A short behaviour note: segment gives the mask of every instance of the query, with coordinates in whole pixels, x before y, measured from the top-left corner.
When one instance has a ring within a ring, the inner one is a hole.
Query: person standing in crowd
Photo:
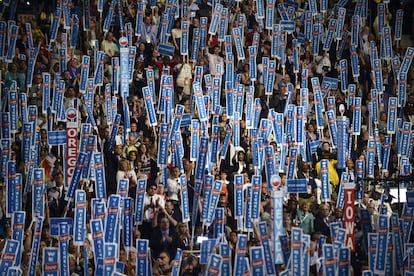
[[[331,235],[330,230],[329,223],[330,225],[331,211],[331,205],[328,203],[322,203],[319,209],[319,214],[316,218],[314,222],[314,230],[324,235],[329,239]]]
[[[53,182],[52,187],[48,189],[47,193],[48,197],[49,216],[52,217],[62,217],[67,209],[67,201],[65,200],[64,177],[64,175],[62,171],[57,171],[53,173]]]
[[[157,226],[156,215],[155,217],[156,211],[160,208],[165,208],[165,202],[163,196],[156,194],[157,189],[157,185],[153,184],[148,186],[144,198],[144,219],[143,223],[141,227],[141,234],[143,238],[149,239],[153,226]]]
[[[154,256],[159,256],[162,251],[168,252],[170,256],[175,256],[177,249],[183,247],[182,242],[179,237],[174,227],[171,226],[168,217],[164,217],[160,219],[159,226],[154,229],[151,234],[150,247],[152,251]]]

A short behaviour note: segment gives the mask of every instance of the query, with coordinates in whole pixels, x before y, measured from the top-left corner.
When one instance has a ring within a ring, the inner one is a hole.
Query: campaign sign
[[[69,237],[70,233],[69,230],[69,226],[65,223],[63,223],[59,225],[59,265],[60,275],[69,275],[69,254],[68,256],[69,248]]]
[[[306,179],[288,179],[287,182],[287,192],[290,193],[307,193],[307,183]]]
[[[219,248],[219,253],[222,258],[221,271],[221,275],[226,276],[230,276],[231,274],[231,250],[228,244],[229,243],[220,243]]]
[[[117,259],[118,249],[117,251],[118,244],[116,243],[105,243],[104,247],[104,251],[103,266],[104,275],[112,275],[113,272],[115,272],[116,263],[118,258]]]
[[[325,243],[322,247],[324,259],[323,261],[324,271],[324,275],[334,276],[335,274],[336,258],[335,260],[334,248],[332,244],[330,244]]]
[[[41,237],[43,224],[44,218],[42,217],[37,217],[34,235],[32,243],[30,260],[29,265],[29,271],[28,275],[35,275],[36,273],[37,267],[37,263]]]
[[[221,207],[217,207],[215,210],[213,225],[213,228],[214,238],[219,240],[222,241],[225,233],[224,210],[225,209]]]
[[[290,148],[289,156],[288,167],[287,179],[290,180],[294,179],[294,175],[296,167],[298,150],[297,148],[292,148],[294,147]]]
[[[331,201],[330,200],[330,194],[331,196],[330,189],[331,191],[330,185],[329,170],[328,166],[329,160],[325,159],[322,159],[320,162],[320,170],[322,186],[322,192],[321,197],[323,202]]]
[[[378,234],[376,252],[375,256],[375,260],[374,273],[379,273],[377,274],[383,275],[385,274],[386,266],[386,262],[388,242],[388,234],[389,222],[388,217],[389,216],[380,214],[378,218],[378,227],[377,232]]]
[[[398,101],[397,97],[390,97],[389,100],[388,106],[387,125],[387,133],[390,134],[395,134],[397,129],[397,101]]]
[[[180,269],[182,258],[182,250],[181,248],[177,248],[177,250],[172,266],[172,275],[174,276],[178,276],[180,271]]]
[[[6,171],[6,195],[7,193],[6,200],[6,215],[7,217],[11,217],[13,213],[13,212],[18,211],[21,209],[17,209],[15,204],[19,202],[19,199],[21,202],[21,199],[15,197],[19,195],[21,196],[21,192],[17,192],[16,170],[16,161],[11,160],[7,162]]]
[[[406,194],[406,201],[407,199],[406,203],[407,207],[412,208],[414,208],[414,192],[412,191],[407,191]]]
[[[242,39],[242,35],[241,32],[239,28],[233,28],[232,31],[233,38],[235,42],[236,49],[238,60],[243,60],[245,59],[245,55],[243,47]]]
[[[32,192],[32,216],[35,218],[42,217],[44,213],[44,191],[45,187],[44,182],[44,169],[42,168],[35,168],[33,173]]]
[[[249,252],[250,250],[250,254],[249,254],[251,262],[251,271],[252,275],[265,275],[265,270],[264,253],[263,246],[251,246]]]
[[[384,88],[382,74],[382,69],[381,60],[377,58],[372,60],[373,66],[373,71],[375,83],[375,88],[380,92],[384,91]]]
[[[358,55],[355,43],[350,45],[351,59],[351,65],[352,75],[355,80],[358,76],[359,78],[359,68],[358,59]]]
[[[368,259],[369,269],[373,271],[374,270],[375,260],[375,256],[377,248],[377,241],[378,237],[377,233],[368,233]]]
[[[144,203],[144,198],[147,184],[147,180],[146,178],[144,179],[138,179],[137,187],[136,190],[135,209],[135,224],[140,225],[142,225],[144,212],[143,213]]]
[[[167,164],[168,144],[169,124],[163,123],[161,123],[159,129],[159,139],[157,163],[160,165],[165,165]]]
[[[148,276],[149,274],[147,262],[148,262],[149,245],[149,240],[145,239],[137,239],[136,242],[136,247],[137,251],[136,258],[136,268],[138,273],[138,270],[141,274],[139,275]]]
[[[108,204],[107,215],[105,225],[105,242],[116,242],[118,238],[117,234],[120,234],[115,230],[119,229],[117,226],[118,221],[119,217],[119,212],[121,197],[120,195],[110,195],[108,200]]]
[[[202,240],[202,242],[200,248],[200,264],[207,264],[209,256],[212,254],[215,249],[216,244],[216,240],[214,239],[205,239],[207,240]]]
[[[336,122],[335,111],[333,110],[329,110],[326,112],[326,116],[328,120],[328,127],[330,134],[332,145],[335,147],[337,147],[338,143],[338,139],[337,126]]]
[[[396,259],[395,266],[395,270],[396,272],[400,272],[402,267],[403,255],[402,238],[402,234],[400,230],[400,221],[397,213],[392,213],[391,218],[391,233],[390,233],[393,237],[393,244],[395,247],[395,255]],[[390,260],[387,261],[390,262]],[[391,262],[393,262],[392,259]]]
[[[254,223],[258,221],[259,219],[260,210],[261,196],[261,188],[262,180],[261,175],[253,175],[252,178],[252,188],[251,207],[251,219]]]
[[[352,129],[353,135],[360,135],[361,131],[361,97],[355,97],[354,102],[353,121],[353,125],[352,123],[353,128]]]
[[[44,247],[43,250],[42,254],[43,258],[42,259],[43,263],[42,265],[43,271],[43,275],[48,276],[58,276],[59,274],[59,249],[55,247]]]
[[[400,72],[398,78],[398,107],[405,106],[407,98],[406,90],[407,84],[407,74],[403,72]]]
[[[402,36],[402,28],[403,22],[404,10],[402,9],[398,9],[396,12],[395,28],[394,29],[395,31],[394,36],[394,40],[396,41],[401,40]]]
[[[245,258],[247,251],[247,235],[245,234],[239,234],[236,246],[235,257],[235,263],[233,273],[234,276],[240,275],[244,275]]]
[[[106,184],[105,175],[104,162],[103,153],[97,152],[95,152],[93,156],[94,160],[93,165],[94,163],[95,177],[95,188],[96,198],[105,199],[106,199]]]
[[[297,106],[296,109],[296,122],[295,127],[296,125],[296,130],[295,132],[296,136],[295,140],[298,145],[304,145],[305,141],[304,140],[305,133],[304,132],[305,127],[306,115],[305,110],[303,106]]]
[[[243,214],[244,196],[243,189],[244,180],[242,174],[238,174],[234,175],[234,187],[235,185],[234,192],[234,198],[235,200],[234,209],[235,219],[239,219],[243,217]]]
[[[332,42],[335,30],[336,30],[337,20],[335,19],[330,19],[328,27],[328,30],[326,34],[325,40],[323,46],[323,50],[327,51],[330,49]]]
[[[302,263],[301,261],[302,257],[302,238],[303,232],[302,234],[302,229],[297,227],[293,227],[292,229],[291,240],[291,251],[290,268],[292,275],[298,276],[301,275]]]
[[[181,191],[180,189],[181,197],[181,204],[182,216],[182,220],[183,222],[187,222],[190,220],[189,207],[188,191],[187,184],[186,175],[184,174],[183,173],[180,177],[180,181]]]
[[[269,187],[271,187],[271,179],[274,174],[276,174],[274,158],[274,151],[273,146],[266,146],[264,147],[265,155],[265,164],[266,176],[266,180],[268,184]]]
[[[26,214],[24,211],[15,211],[12,216],[11,224],[12,230],[12,239],[18,241],[20,246],[19,246],[16,257],[16,263],[21,263],[22,247],[24,235],[24,226]]]
[[[73,235],[73,219],[71,218],[61,218],[57,217],[55,218],[50,218],[50,235],[53,236],[59,236],[60,223],[61,224],[63,224],[64,223],[68,225],[69,229],[69,234],[72,235]]]
[[[208,276],[216,276],[221,275],[221,272],[222,258],[220,255],[216,254],[212,254],[209,256],[209,260],[207,265],[206,274]]]
[[[212,223],[214,218],[215,210],[217,207],[223,183],[223,182],[219,180],[215,180],[213,184],[211,193],[210,206],[208,211],[208,215],[205,223],[208,227]]]
[[[47,134],[48,144],[51,146],[62,145],[66,144],[67,141],[66,132],[65,130],[58,130],[54,131],[49,131]]]
[[[93,219],[90,221],[93,244],[93,248],[95,264],[96,268],[98,264],[98,259],[102,259],[104,255],[104,243],[105,245],[104,236],[104,232],[101,219]]]
[[[283,226],[283,193],[279,191],[272,190],[273,210],[273,225],[274,247],[274,263],[272,260],[272,255],[268,256],[268,251],[270,248],[270,246],[268,250],[267,245],[268,236],[265,226],[267,224],[261,225],[259,222],[259,227],[260,237],[265,251],[266,269],[268,274],[270,275],[274,273],[274,268],[273,263],[278,264],[283,264],[284,262],[282,247],[279,237],[284,233]],[[267,266],[272,266],[272,269]]]
[[[268,30],[272,30],[275,7],[275,0],[267,0],[266,3],[265,20],[265,29]]]
[[[18,241],[11,239],[6,239],[5,243],[0,261],[0,271],[1,275],[9,275],[9,268],[15,265],[17,254],[19,247],[20,243]]]
[[[355,222],[354,224],[355,218],[354,210],[355,194],[355,187],[354,183],[346,183],[344,187],[344,200],[343,223],[346,230],[346,235],[345,246],[351,250],[351,252],[355,252]]]
[[[86,215],[87,217],[86,208],[86,195],[85,191],[77,189],[75,193],[75,205],[74,228],[73,232],[74,236],[74,244],[78,246],[82,246],[84,243],[86,236],[85,237],[86,231]]]
[[[209,175],[205,175],[205,178],[203,188],[203,201],[202,205],[201,216],[200,220],[204,223],[207,219],[209,210],[210,210],[211,201],[212,187],[214,181],[214,177],[212,175],[208,174]]]

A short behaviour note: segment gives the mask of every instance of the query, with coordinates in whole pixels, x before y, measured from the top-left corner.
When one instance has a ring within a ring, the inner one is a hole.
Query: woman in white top
[[[174,27],[171,31],[172,37],[172,41],[175,47],[176,51],[180,51],[180,42],[182,34],[181,26],[181,22],[180,19],[177,19],[174,24]]]
[[[130,187],[136,185],[137,181],[137,177],[135,171],[132,169],[131,168],[129,163],[128,160],[120,160],[119,162],[119,166],[116,177],[117,183],[118,183],[120,179],[128,179],[129,181],[129,185]]]

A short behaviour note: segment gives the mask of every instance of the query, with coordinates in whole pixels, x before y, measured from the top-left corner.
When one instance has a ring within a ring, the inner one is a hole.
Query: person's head
[[[151,17],[149,16],[145,16],[144,23],[147,25],[151,25]]]
[[[324,142],[322,146],[322,151],[329,152],[330,150],[330,143],[328,142]]]
[[[305,201],[301,203],[301,207],[302,211],[307,212],[311,211],[310,210],[310,202]]]
[[[170,226],[169,219],[166,217],[162,217],[160,220],[159,226],[162,232],[163,231],[168,230]]]
[[[119,170],[122,171],[127,172],[130,168],[129,169],[129,164],[127,160],[120,160],[119,163]]]
[[[178,167],[177,166],[173,168],[172,169],[171,174],[172,178],[179,178],[180,176],[180,171]]]
[[[184,158],[183,161],[184,170],[187,172],[192,170],[192,165],[190,161],[186,158]]]
[[[53,174],[53,180],[54,180],[57,187],[59,187],[63,186],[64,182],[64,179],[63,172],[59,170],[60,171],[55,171]]]
[[[283,216],[283,226],[289,228],[292,224],[292,215],[291,217],[290,213],[284,213]]]
[[[349,170],[353,170],[354,166],[354,163],[352,159],[348,159],[346,162],[346,166]]]
[[[375,210],[375,202],[372,200],[371,200],[368,202],[367,209],[370,214],[374,214]]]
[[[224,194],[220,194],[219,199],[219,206],[222,207],[226,207],[228,203],[228,200],[226,195]]]
[[[161,270],[163,272],[169,269],[170,267],[170,256],[168,252],[164,251],[162,251],[159,255],[156,260],[156,263]]]
[[[237,232],[236,231],[232,231],[230,234],[230,239],[229,237],[230,242],[235,243],[237,242],[238,236]]]
[[[220,47],[217,45],[213,47],[213,54],[218,55],[219,55],[220,51]]]
[[[128,159],[131,161],[135,161],[137,157],[137,151],[135,150],[130,150],[128,154]]]
[[[176,229],[177,227],[177,231],[178,235],[184,235],[188,234],[188,228],[186,224],[182,222],[180,222],[179,224],[178,222]]]
[[[147,148],[146,144],[142,143],[139,147],[139,154],[142,155],[146,154],[147,152]]]
[[[310,168],[309,164],[305,162],[305,164],[304,162],[302,166],[302,170],[304,173],[308,173],[310,169]]]
[[[328,217],[330,214],[331,208],[330,210],[330,205],[327,203],[323,203],[322,205],[321,203],[320,212],[321,216],[326,217]]]
[[[112,32],[108,32],[106,35],[106,40],[111,42],[113,39],[113,33]]]
[[[342,218],[343,214],[343,209],[341,208],[335,208],[334,211],[335,217],[340,218]]]
[[[122,155],[123,151],[123,145],[121,144],[116,144],[114,147],[114,153],[117,155]]]
[[[245,159],[245,155],[244,151],[240,151],[237,153],[238,161],[244,161]]]
[[[157,190],[157,185],[149,185],[147,189],[147,192],[149,196],[151,196],[155,195],[155,194]]]
[[[165,210],[168,212],[166,213],[171,213],[174,209],[174,204],[171,200],[167,200],[165,203]]]

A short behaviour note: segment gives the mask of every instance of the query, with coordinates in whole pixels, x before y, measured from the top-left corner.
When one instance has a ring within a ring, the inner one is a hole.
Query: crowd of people
[[[376,13],[381,1],[252,1],[152,1],[104,1],[103,12],[96,2],[87,9],[78,1],[68,1],[70,12],[82,18],[75,47],[69,47],[73,26],[65,27],[64,16],[60,14],[56,39],[50,40],[56,7],[46,21],[44,12],[33,15],[31,22],[22,22],[14,18],[7,18],[9,7],[5,9],[2,20],[15,19],[18,30],[12,61],[1,60],[2,114],[11,113],[9,91],[16,88],[19,94],[27,94],[26,105],[35,107],[39,168],[44,168],[44,217],[36,268],[37,276],[42,274],[43,248],[59,247],[59,237],[51,234],[53,218],[75,217],[75,200],[64,195],[68,188],[65,145],[49,145],[48,135],[52,131],[65,130],[65,123],[57,113],[51,119],[45,107],[54,106],[52,94],[48,103],[44,104],[45,74],[50,73],[52,88],[58,74],[64,90],[62,105],[63,111],[75,106],[79,113],[79,141],[83,124],[94,124],[90,133],[97,137],[93,151],[103,153],[104,162],[106,202],[110,195],[120,193],[119,181],[126,178],[129,182],[127,197],[138,200],[140,180],[145,179],[146,183],[142,206],[143,221],[133,225],[133,246],[126,248],[119,238],[117,261],[122,264],[120,271],[126,275],[138,275],[136,239],[149,240],[151,275],[173,275],[175,266],[180,268],[180,275],[197,275],[206,271],[210,266],[202,260],[203,238],[217,239],[228,244],[231,251],[231,265],[235,265],[239,235],[248,233],[247,256],[250,248],[263,245],[256,223],[246,228],[248,217],[237,217],[236,176],[243,176],[244,209],[252,199],[253,178],[260,175],[259,222],[266,222],[267,232],[272,243],[279,237],[274,237],[275,193],[283,192],[283,232],[290,240],[293,228],[299,228],[311,238],[306,247],[311,275],[318,275],[321,246],[320,237],[325,235],[327,243],[333,243],[332,223],[343,223],[343,184],[355,183],[355,250],[351,255],[349,266],[355,276],[370,268],[361,212],[368,210],[371,232],[376,233],[384,205],[389,218],[394,213],[402,214],[403,204],[389,191],[396,187],[411,190],[413,180],[401,178],[412,175],[413,153],[414,94],[410,68],[406,77],[404,91],[400,94],[399,67],[383,56],[385,44]],[[28,274],[35,235],[36,221],[31,187],[29,164],[25,158],[24,146],[23,114],[19,111],[19,129],[7,138],[6,122],[2,116],[1,146],[2,182],[0,197],[0,244],[2,251],[13,234],[11,215],[6,209],[8,176],[6,166],[10,160],[15,161],[17,173],[22,175],[22,210],[26,211],[21,262],[13,265],[19,267],[24,275]],[[74,245],[73,236],[69,236],[69,268],[71,275],[97,275],[98,266],[89,222],[96,218],[92,206],[97,195],[95,174],[78,182],[75,187],[85,191],[87,198],[86,230],[88,234],[83,246]],[[168,123],[170,131],[177,113],[159,110],[167,100],[164,94],[169,84],[173,89],[171,110],[181,106],[191,120],[175,130],[181,135],[182,153],[178,152],[175,142],[168,141],[167,165],[159,164],[162,123]],[[357,45],[352,45],[351,35],[341,41],[335,37],[327,50],[324,46],[331,20],[338,19],[338,9],[346,8],[342,32],[352,34],[354,12],[360,3],[370,9],[369,17],[360,16]],[[119,76],[120,53],[124,36],[136,48],[127,99],[113,90],[126,76]],[[208,177],[221,184],[220,192],[211,208],[224,210],[224,219],[216,218],[210,226],[202,217],[205,197]],[[346,132],[350,146],[340,149],[326,113],[333,109],[335,119],[344,116],[349,119]],[[87,98],[81,90],[84,55],[90,58],[88,78],[96,78],[97,66],[102,66],[102,82],[93,87],[93,98]],[[313,2],[318,4],[310,19],[315,25],[320,24],[318,49],[305,34],[306,12],[311,11]],[[209,142],[202,179],[202,190],[197,189],[201,146],[194,138],[207,137]],[[385,25],[395,32],[396,12],[408,5],[403,1],[386,5]],[[397,111],[398,123],[395,133],[390,131],[389,99],[403,97]],[[151,83],[155,84],[151,92],[158,122],[155,126],[151,124],[147,98],[143,92]],[[392,59],[401,64],[407,56],[399,41],[392,41]],[[207,116],[205,121],[193,85],[196,81],[200,82]],[[306,191],[290,192],[289,184],[292,179],[306,180]],[[373,47],[381,63],[380,74],[383,87],[379,87],[373,66]],[[283,21],[293,21],[294,30],[277,32],[272,28]],[[352,46],[356,46],[359,76],[352,75]],[[278,34],[284,37],[282,51],[275,55],[274,37]],[[356,107],[360,110],[360,133],[352,133]],[[268,168],[268,154],[261,154],[268,145],[272,148],[273,169]],[[29,71],[31,46],[38,49],[33,69]],[[300,126],[296,107],[305,106],[304,123]],[[214,18],[216,4],[221,4],[228,14]],[[291,269],[287,261],[274,265],[280,273]],[[270,172],[280,176],[280,185],[269,184]],[[376,141],[374,162],[370,163],[370,141]],[[344,167],[338,166],[341,149],[347,152]],[[324,97],[318,100],[314,80],[318,80]],[[282,128],[276,130],[275,114],[282,114]],[[347,60],[347,77],[342,78],[341,60]],[[378,90],[377,111],[372,110],[374,89]],[[341,80],[327,88],[322,85],[327,78]],[[234,35],[233,29],[241,30],[241,50]],[[303,131],[303,144],[288,134],[292,134]],[[269,7],[272,18],[271,29],[265,28]],[[200,130],[195,137],[192,124],[194,120],[200,123]],[[181,263],[174,262],[178,248],[183,252]],[[172,76],[172,84],[162,83],[162,75]],[[113,110],[121,116],[119,128],[114,121]],[[408,131],[406,150],[402,152],[404,131]],[[160,45],[171,45],[174,52],[166,53]],[[219,27],[210,33],[210,24],[215,20]],[[362,173],[356,166],[361,159],[365,163]],[[388,146],[388,164],[381,162]],[[353,95],[350,88],[343,89],[343,82],[355,87]],[[217,224],[224,224],[221,237],[217,232]],[[5,29],[2,35],[10,43],[10,36]],[[105,54],[102,63],[98,62],[100,50]],[[185,179],[186,194],[182,190],[182,175]],[[132,24],[131,34],[122,24]],[[414,236],[411,231],[407,243],[413,242]],[[328,6],[322,11],[319,4],[326,2]],[[279,141],[279,130],[287,134]],[[188,30],[182,28],[184,21],[189,23]],[[272,79],[270,64],[275,60]],[[329,190],[329,199],[324,198],[325,189]],[[323,187],[326,174],[329,187]],[[200,39],[203,28],[205,46]],[[89,21],[89,29],[85,29],[85,19]],[[362,100],[355,108],[355,98]],[[90,18],[81,13],[89,10]],[[185,213],[190,213],[190,220],[184,218]],[[404,123],[409,123],[409,128],[403,130]],[[135,27],[138,23],[142,26],[138,32]],[[4,50],[11,44],[4,41]],[[187,51],[181,54],[186,41]],[[241,108],[236,110],[240,96]],[[10,148],[4,141],[11,139]],[[375,111],[379,121],[373,121]],[[367,172],[373,165],[372,176]],[[253,215],[244,210],[243,215]],[[292,149],[299,149],[294,156]],[[27,23],[32,27],[28,33]]]

